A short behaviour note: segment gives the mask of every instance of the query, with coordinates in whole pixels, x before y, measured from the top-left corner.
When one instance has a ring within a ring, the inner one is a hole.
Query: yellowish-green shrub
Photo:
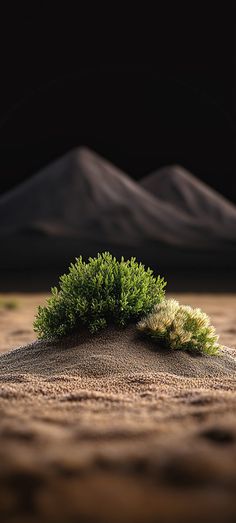
[[[193,351],[207,355],[216,355],[219,351],[220,347],[215,329],[210,323],[210,318],[198,308],[193,308],[189,306],[181,305],[174,299],[163,300],[160,304],[155,305],[153,311],[141,320],[137,325],[138,330],[153,338],[160,344],[164,345],[168,348],[178,350]]]

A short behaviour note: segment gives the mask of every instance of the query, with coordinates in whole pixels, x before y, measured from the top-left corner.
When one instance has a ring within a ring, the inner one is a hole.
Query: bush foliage
[[[71,264],[68,273],[60,277],[59,288],[55,287],[51,289],[52,294],[44,307],[40,306],[34,323],[34,328],[40,338],[54,338],[62,337],[76,331],[84,325],[93,333],[111,323],[124,326],[129,322],[135,321],[152,310],[153,306],[158,303],[164,298],[166,281],[159,276],[155,278],[151,269],[146,269],[141,263],[137,263],[134,257],[127,261],[122,257],[120,262],[109,253],[105,252],[89,259],[88,263],[84,262],[82,257],[77,258],[75,264]]]
[[[207,355],[214,355],[219,352],[220,346],[218,343],[218,336],[216,335],[214,327],[210,325],[210,318],[198,308],[194,309],[189,306],[180,305],[176,300],[165,300],[161,303],[155,306],[152,312],[138,323],[137,327],[140,331],[145,333],[170,349],[194,351]]]

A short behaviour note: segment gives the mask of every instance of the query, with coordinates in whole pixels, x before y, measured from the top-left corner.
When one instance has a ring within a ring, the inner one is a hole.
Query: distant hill
[[[181,210],[189,216],[195,218],[208,226],[211,224],[212,228],[216,228],[218,233],[222,232],[223,239],[228,235],[229,238],[236,236],[235,230],[236,224],[236,207],[225,198],[196,177],[186,169],[178,165],[172,165],[161,168],[142,179],[140,183],[148,192],[162,201],[170,204],[175,208]]]
[[[168,265],[191,266],[197,262],[204,266],[217,256],[216,264],[226,263],[225,253],[230,251],[232,261],[236,247],[236,208],[226,200],[181,167],[173,166],[163,168],[145,178],[139,183],[134,181],[127,175],[95,153],[85,148],[79,148],[71,151],[4,195],[0,199],[0,235],[3,251],[0,261],[0,267],[50,267],[66,263],[74,256],[96,254],[97,250],[108,249],[118,255],[135,255],[154,264],[162,261]]]

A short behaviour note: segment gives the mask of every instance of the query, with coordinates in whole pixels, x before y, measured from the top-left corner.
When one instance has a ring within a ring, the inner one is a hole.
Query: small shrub
[[[180,305],[176,300],[165,300],[161,303],[155,306],[152,312],[138,323],[137,327],[140,331],[145,333],[166,346],[171,349],[193,351],[207,355],[214,355],[219,352],[220,346],[218,343],[218,336],[216,335],[214,327],[210,325],[210,320],[208,316],[198,308],[194,309],[189,306]]]
[[[0,309],[10,310],[14,310],[18,308],[18,306],[19,306],[17,301],[13,299],[0,299]]]
[[[38,308],[38,312],[34,324],[34,328],[40,338],[47,338],[62,337],[75,331],[84,325],[93,333],[111,323],[124,327],[128,322],[135,321],[143,315],[151,311],[154,305],[163,299],[165,293],[164,289],[166,284],[160,276],[155,278],[150,268],[146,269],[141,263],[137,263],[134,258],[125,262],[123,256],[120,262],[109,253],[105,252],[94,258],[90,258],[87,264],[81,257],[77,258],[75,264],[71,264],[68,274],[61,276],[59,282],[59,288],[52,288],[52,295],[49,299],[46,306]]]

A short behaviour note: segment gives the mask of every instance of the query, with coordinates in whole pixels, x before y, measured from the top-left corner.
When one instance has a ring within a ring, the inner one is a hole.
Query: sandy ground
[[[139,358],[132,369],[135,352],[121,353],[111,368],[112,337],[104,342],[105,349],[102,370],[98,366],[99,343],[92,350],[86,372],[82,372],[82,351],[80,358],[80,366],[76,365],[77,352],[74,347],[61,351],[45,350],[41,359],[40,347],[32,350],[32,359],[26,351],[10,355],[0,371],[0,521],[16,523],[41,522],[123,522],[157,522],[232,522],[236,520],[235,496],[236,492],[236,386],[235,373],[205,372],[201,363],[194,360],[192,377],[188,370],[190,360],[177,355],[172,370],[170,355],[163,359],[160,372],[154,368],[155,354],[150,354],[146,359],[139,351]],[[32,323],[37,306],[45,300],[44,294],[16,295],[0,295],[0,351],[5,352],[16,347],[25,345],[35,339]],[[236,295],[174,294],[180,302],[201,307],[210,315],[224,345],[236,348]],[[120,337],[121,349],[127,343]],[[86,356],[87,345],[83,349]]]

